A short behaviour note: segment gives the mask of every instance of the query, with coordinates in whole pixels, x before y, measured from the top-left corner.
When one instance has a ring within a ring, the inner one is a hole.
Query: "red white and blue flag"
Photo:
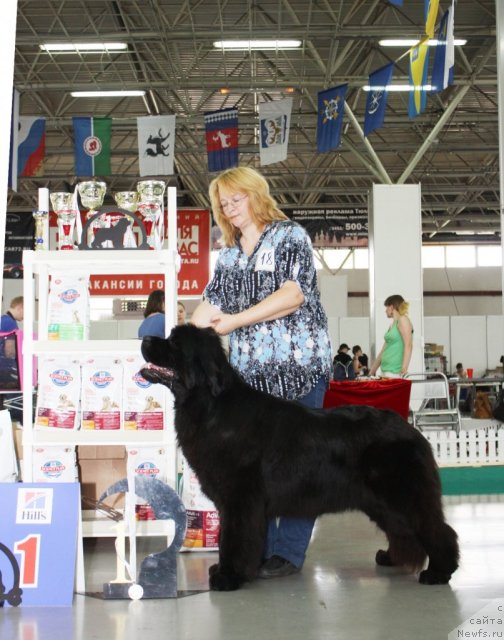
[[[43,175],[43,168],[45,153],[46,124],[45,118],[37,117],[28,117],[22,116],[19,118],[18,139],[18,176],[39,176]]]
[[[209,172],[216,172],[238,166],[238,110],[234,108],[230,108],[221,110],[204,113],[208,166]]]

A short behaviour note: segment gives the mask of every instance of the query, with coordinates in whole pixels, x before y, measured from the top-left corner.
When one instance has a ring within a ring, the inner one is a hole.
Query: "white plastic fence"
[[[463,466],[504,464],[504,428],[486,427],[477,429],[463,430],[458,434],[453,431],[427,431],[421,432],[431,445],[437,462],[441,466]]]

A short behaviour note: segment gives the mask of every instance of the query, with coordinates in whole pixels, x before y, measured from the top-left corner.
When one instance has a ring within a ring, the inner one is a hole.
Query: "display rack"
[[[177,273],[181,264],[177,252],[176,203],[176,188],[168,188],[168,248],[159,251],[127,249],[123,250],[67,251],[23,251],[24,279],[23,287],[24,301],[23,393],[23,478],[26,483],[33,480],[33,451],[36,446],[65,445],[69,446],[88,445],[160,446],[167,450],[167,466],[168,484],[175,487],[176,477],[176,454],[173,407],[168,397],[165,416],[165,427],[162,431],[107,430],[71,430],[47,427],[35,427],[33,422],[34,408],[32,376],[35,358],[41,356],[89,357],[99,355],[121,356],[141,355],[141,340],[115,340],[52,341],[48,339],[48,305],[50,274],[71,271],[84,275],[162,274],[164,279],[166,333],[176,324],[177,288]],[[84,573],[82,536],[114,536],[117,524],[86,512],[84,519],[79,526],[80,543],[78,547],[76,587],[79,592],[84,590]],[[166,524],[153,521],[141,523],[137,534],[151,536],[168,535]],[[37,338],[34,337],[35,321],[35,300],[38,304]]]

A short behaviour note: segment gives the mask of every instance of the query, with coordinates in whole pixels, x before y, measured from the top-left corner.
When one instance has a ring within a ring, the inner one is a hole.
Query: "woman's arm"
[[[286,281],[280,288],[258,303],[243,311],[236,314],[228,314],[218,311],[210,317],[210,325],[221,335],[226,335],[236,329],[242,327],[265,321],[272,320],[286,316],[296,311],[304,302],[304,295],[297,284],[293,281]]]
[[[206,300],[203,300],[196,308],[192,314],[191,317],[190,323],[202,328],[212,326],[211,319],[214,315],[220,312],[220,310],[217,306],[213,305]]]
[[[412,326],[411,322],[408,317],[404,316],[400,316],[398,323],[398,328],[404,343],[404,347],[403,360],[401,370],[401,374],[403,375],[407,373],[411,358],[412,352]]]

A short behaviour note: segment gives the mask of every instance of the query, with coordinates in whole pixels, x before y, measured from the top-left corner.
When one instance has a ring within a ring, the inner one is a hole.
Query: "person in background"
[[[213,278],[206,287],[203,300],[192,314],[191,322],[198,326],[212,326],[220,336],[229,335],[230,363],[248,384],[261,391],[314,408],[321,408],[331,372],[331,352],[326,315],[320,301],[311,242],[305,230],[282,213],[270,193],[268,184],[263,176],[252,168],[239,167],[224,171],[211,182],[209,192],[214,217],[222,232],[224,245],[219,254]],[[282,518],[270,520],[259,577],[266,579],[286,576],[300,571],[311,536],[314,519]]]
[[[18,329],[18,322],[22,321],[24,316],[24,300],[23,296],[17,296],[12,299],[8,310],[0,318],[0,332],[10,332]],[[16,358],[16,343],[15,339],[8,339],[4,341],[4,346],[2,349],[2,355],[7,358]]]
[[[17,349],[17,338],[13,336],[5,337],[0,340],[0,389],[14,389],[19,390],[21,386]],[[23,296],[17,296],[12,299],[8,310],[0,318],[0,332],[7,333],[14,331],[18,329],[18,322],[22,321],[24,316],[24,300]],[[11,410],[11,418],[20,420],[21,412],[16,411],[16,418]]]
[[[377,370],[381,367],[382,377],[388,377],[397,378],[401,377],[407,373],[411,358],[412,352],[412,341],[413,329],[412,324],[407,314],[409,305],[401,295],[391,295],[384,301],[385,311],[388,318],[392,319],[392,323],[385,334],[385,341],[381,350],[371,368],[369,374],[372,376],[376,375]]]
[[[155,336],[165,338],[165,293],[161,290],[154,290],[149,295],[144,312],[144,319],[140,325],[138,331],[138,338],[142,338],[145,336]]]
[[[454,374],[453,373],[453,377],[456,377],[460,379],[464,379],[468,378],[466,370],[464,369],[463,364],[460,362],[456,364],[456,370]]]
[[[178,301],[177,306],[177,325],[181,325],[186,323],[186,309],[184,304],[180,301]]]
[[[342,343],[339,347],[336,355],[333,360],[333,380],[350,380],[355,378],[355,373],[353,365],[353,360],[349,353],[349,347],[346,343]]]
[[[353,357],[353,365],[356,376],[367,376],[369,371],[368,366],[368,356],[363,353],[362,349],[359,345],[355,345],[352,349]]]

